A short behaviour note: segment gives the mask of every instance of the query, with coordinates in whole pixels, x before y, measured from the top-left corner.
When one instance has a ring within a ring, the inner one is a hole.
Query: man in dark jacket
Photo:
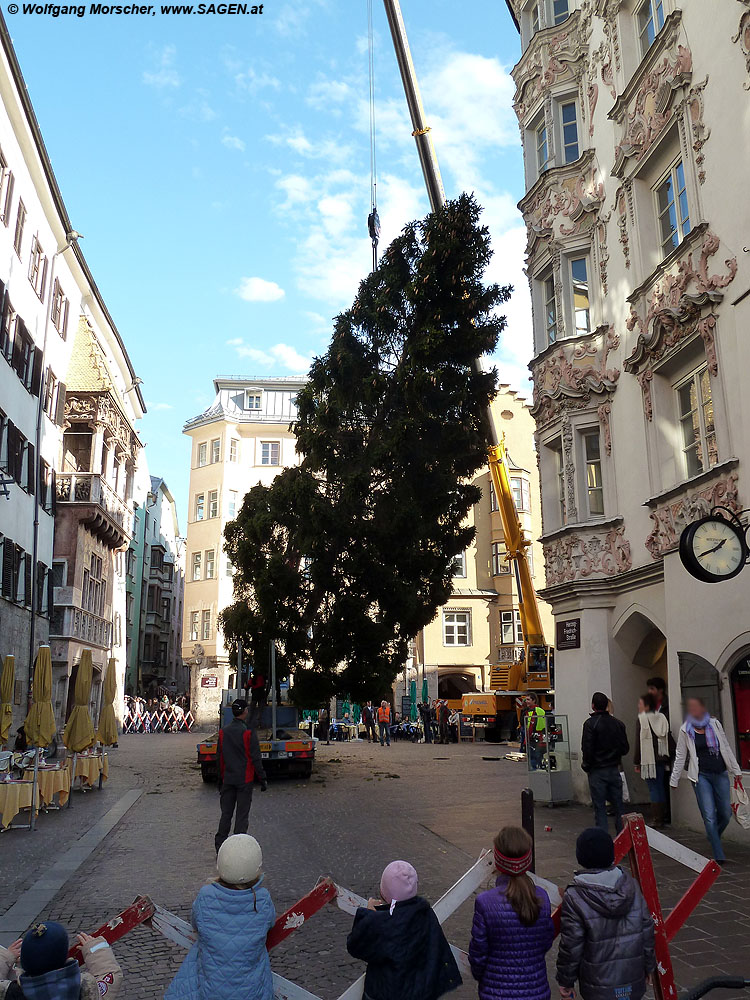
[[[220,731],[218,741],[218,752],[221,783],[220,790],[221,817],[215,839],[216,853],[230,834],[233,813],[235,816],[234,834],[246,834],[253,793],[253,781],[261,782],[261,790],[265,791],[267,787],[257,733],[247,727],[248,709],[246,700],[236,699],[231,706],[233,717],[232,722]]]
[[[365,727],[366,734],[369,742],[377,743],[377,733],[375,721],[375,710],[371,700],[368,700],[362,711],[362,721]]]
[[[621,760],[629,751],[629,744],[624,724],[608,712],[609,701],[608,696],[598,691],[592,698],[592,714],[583,725],[581,769],[588,775],[589,787],[594,809],[596,826],[607,832],[608,826],[606,807],[607,800],[612,804],[615,812],[615,824],[618,832],[622,829],[623,793],[620,771]]]
[[[585,870],[578,872],[563,896],[559,950],[557,962],[557,979],[563,1000],[572,1000],[576,980],[583,1000],[641,1000],[656,968],[654,948],[654,922],[640,890],[630,875],[614,865],[614,846],[609,834],[596,827],[582,832],[577,841],[576,854],[578,862]]]

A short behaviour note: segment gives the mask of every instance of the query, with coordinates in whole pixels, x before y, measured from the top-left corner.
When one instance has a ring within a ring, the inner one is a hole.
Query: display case
[[[544,717],[534,715],[527,717],[526,758],[528,773],[528,786],[533,792],[536,801],[552,805],[569,801],[573,798],[569,725],[567,716],[552,712],[547,712]]]

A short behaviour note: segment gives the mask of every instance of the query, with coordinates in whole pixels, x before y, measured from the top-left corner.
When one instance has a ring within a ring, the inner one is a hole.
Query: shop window
[[[743,771],[750,771],[750,656],[746,656],[732,669],[729,675],[733,701],[737,742],[738,758]]]

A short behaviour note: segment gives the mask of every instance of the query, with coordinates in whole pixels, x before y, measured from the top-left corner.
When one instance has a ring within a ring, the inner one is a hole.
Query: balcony
[[[89,645],[105,649],[111,648],[112,626],[111,622],[92,613],[75,607],[65,606],[55,608],[50,624],[50,634],[56,638],[66,638],[79,640]]]
[[[113,550],[123,548],[132,538],[132,513],[128,506],[99,474],[87,473],[58,474],[57,481],[57,505],[76,505],[79,520],[87,525],[91,531]]]

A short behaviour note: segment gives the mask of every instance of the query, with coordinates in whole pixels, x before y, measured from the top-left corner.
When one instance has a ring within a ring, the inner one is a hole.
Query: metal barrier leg
[[[523,828],[529,835],[532,841],[532,858],[531,871],[535,873],[535,864],[536,860],[535,849],[535,827],[534,804],[534,798],[533,791],[529,788],[525,788],[521,794],[521,824]]]

